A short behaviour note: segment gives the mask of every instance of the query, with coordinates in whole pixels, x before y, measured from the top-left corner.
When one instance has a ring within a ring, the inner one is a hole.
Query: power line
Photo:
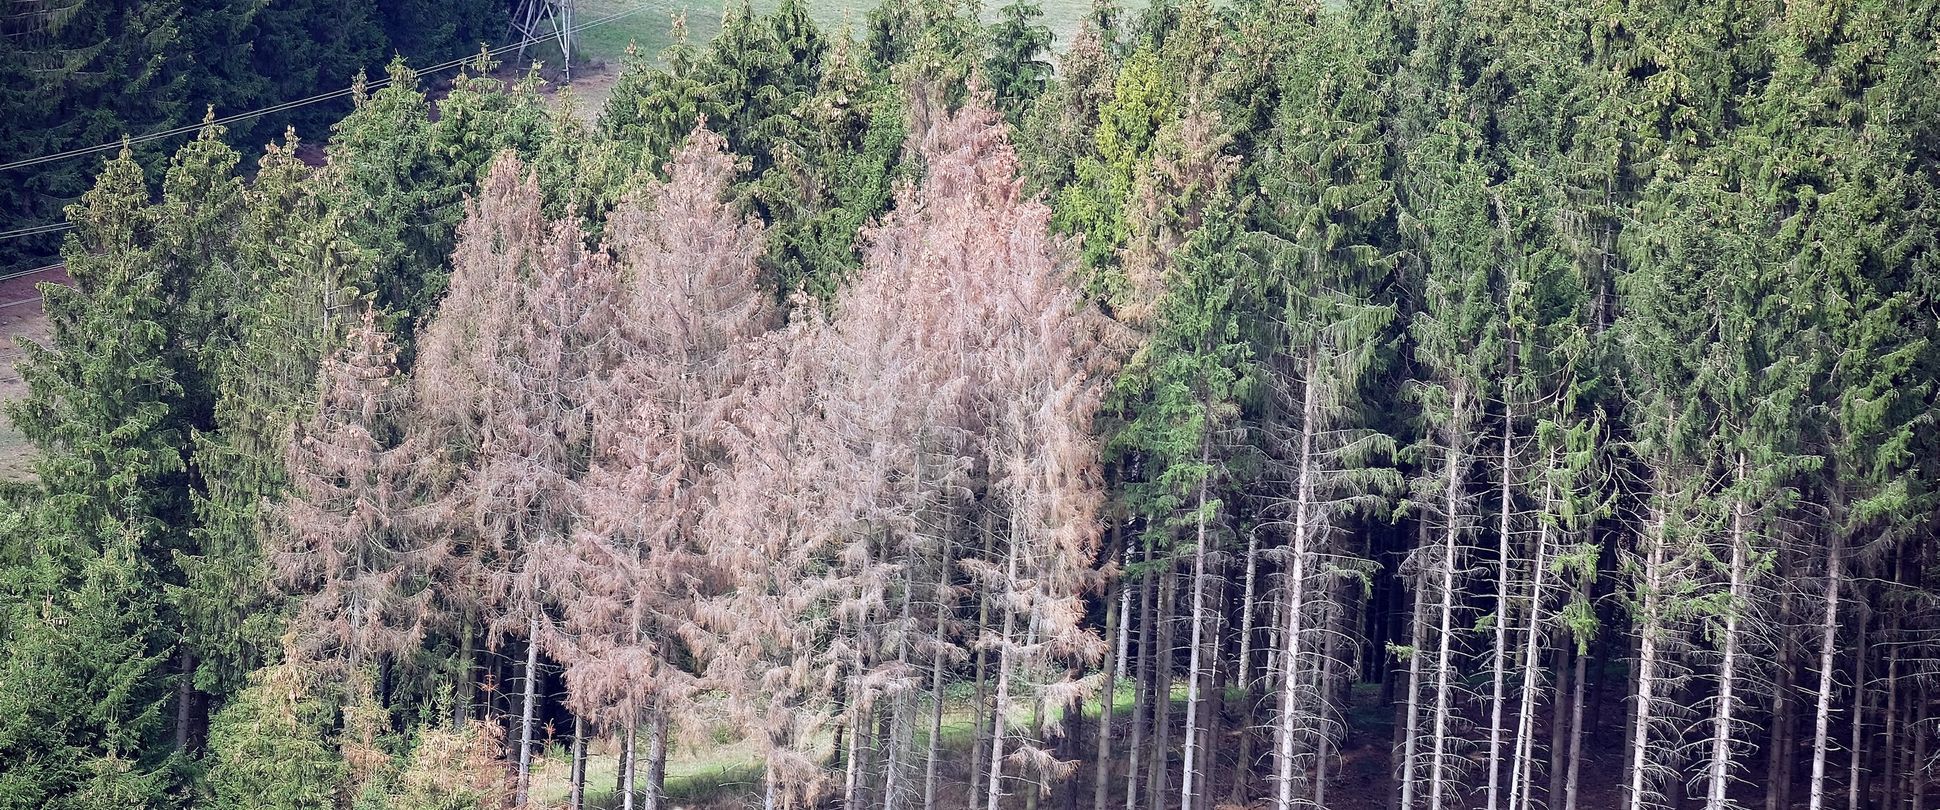
[[[356,85],[344,88],[190,125],[185,125],[105,144],[81,148],[0,164],[0,172],[59,160],[118,149],[124,146],[196,131],[210,125],[222,125],[347,96],[356,89]],[[481,56],[496,56],[528,45],[539,40],[529,36],[519,42],[505,45],[474,55],[452,60],[420,70],[418,74],[423,75],[477,61]],[[565,33],[575,33],[644,11],[649,7],[642,5],[569,27]],[[367,91],[385,87],[391,81],[387,77],[366,84]]]
[[[63,268],[65,263],[55,263],[40,267],[16,272],[0,276],[0,282],[57,269]],[[0,309],[6,309],[25,304],[42,302],[43,296],[37,294],[33,297],[0,304]]]
[[[348,87],[241,113],[234,114],[191,125],[185,125],[97,146],[81,148],[0,164],[0,171],[4,171],[116,149],[121,147],[200,130],[207,126],[222,125],[322,102],[349,95],[357,89],[356,84]],[[528,34],[526,38],[476,55],[451,60],[419,70],[417,75],[425,75],[476,61],[483,57],[491,57],[528,46],[539,39]],[[0,241],[66,231],[74,227],[72,222],[57,222],[0,232]],[[644,11],[648,6],[642,5],[569,27],[565,33],[575,33]],[[366,91],[380,89],[390,84],[389,76],[364,85]]]
[[[16,238],[63,231],[75,227],[69,222],[57,222],[55,223],[46,223],[10,231],[0,232],[0,241]]]
[[[20,271],[4,275],[0,275],[0,282],[57,269],[64,267],[64,262],[57,262],[57,263]]]

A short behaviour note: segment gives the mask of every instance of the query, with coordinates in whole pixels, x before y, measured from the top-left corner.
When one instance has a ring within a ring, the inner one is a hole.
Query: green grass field
[[[582,58],[603,61],[616,68],[630,42],[649,54],[657,54],[671,43],[670,24],[676,14],[685,14],[691,42],[706,42],[718,32],[725,4],[720,0],[579,0],[574,13],[579,21],[589,21],[644,5],[646,10],[581,32],[578,48]],[[877,0],[805,0],[816,21],[834,31],[846,25],[860,32],[868,12],[877,5]],[[1089,0],[1043,0],[1044,22],[1056,36],[1054,48],[1060,50],[1067,44],[1090,6]],[[753,9],[764,14],[779,5],[779,0],[752,0]],[[986,15],[993,15],[1000,2],[986,2]]]

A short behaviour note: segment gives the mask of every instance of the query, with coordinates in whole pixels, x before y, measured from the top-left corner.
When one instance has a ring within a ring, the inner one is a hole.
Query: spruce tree
[[[1041,5],[1033,0],[1013,0],[997,10],[998,20],[988,28],[989,53],[984,66],[984,78],[998,108],[1015,125],[1023,113],[1044,90],[1053,68],[1039,57],[1051,49],[1054,39],[1049,29],[1037,21],[1044,14]]]
[[[698,72],[702,53],[689,42],[685,16],[677,16],[672,22],[672,43],[655,58],[629,44],[620,71],[620,75],[601,112],[598,124],[605,137],[619,143],[628,155],[636,156],[656,168],[673,152],[701,117],[722,118],[718,103]]]
[[[50,285],[43,291],[54,334],[48,346],[29,344],[22,370],[30,388],[27,398],[12,405],[11,416],[40,453],[35,463],[42,493],[34,516],[49,571],[42,598],[91,600],[72,609],[120,611],[116,600],[134,600],[123,614],[85,617],[110,642],[139,650],[118,660],[86,656],[75,660],[90,666],[129,667],[109,681],[90,675],[73,684],[81,700],[105,702],[101,717],[154,718],[167,704],[176,710],[177,746],[185,744],[187,709],[180,698],[162,692],[162,673],[144,663],[150,655],[175,655],[181,631],[162,598],[165,587],[179,583],[174,554],[193,548],[182,389],[171,366],[173,338],[162,263],[149,251],[155,235],[140,169],[125,150],[70,215],[79,224],[65,251],[74,287]],[[96,746],[104,755],[155,758],[168,748],[129,731],[104,750],[98,739],[69,737],[71,745]],[[82,590],[67,597],[58,595],[71,587]],[[139,734],[152,732],[144,720]]]
[[[0,672],[0,755],[0,807],[63,809],[164,805],[176,780],[163,739],[171,721],[167,711],[176,691],[167,673],[172,651],[155,570],[144,562],[142,523],[132,520],[117,526],[95,525],[93,537],[48,537],[39,544],[32,565],[50,570],[46,577],[63,581],[63,588],[12,608],[8,662]]]
[[[1466,687],[1457,658],[1466,629],[1456,615],[1469,607],[1462,590],[1484,515],[1474,489],[1473,470],[1487,451],[1479,434],[1502,347],[1492,285],[1498,243],[1489,207],[1488,170],[1479,151],[1482,144],[1476,130],[1453,115],[1441,122],[1414,152],[1401,205],[1424,212],[1424,219],[1413,231],[1423,288],[1422,307],[1408,328],[1423,378],[1415,392],[1424,423],[1422,476],[1417,479],[1415,497],[1437,541],[1417,550],[1413,566],[1424,574],[1415,598],[1434,598],[1433,698],[1425,790],[1431,810],[1459,800],[1463,764],[1456,755],[1457,736],[1467,721],[1456,708]],[[1502,618],[1489,615],[1473,629],[1488,629],[1487,621]]]
[[[295,157],[296,140],[267,148],[243,200],[230,273],[210,282],[233,295],[224,305],[226,327],[209,335],[203,355],[216,387],[211,428],[195,432],[194,463],[205,487],[196,494],[197,555],[181,559],[188,581],[178,600],[198,661],[197,688],[216,697],[234,694],[246,685],[246,677],[273,653],[285,605],[271,587],[265,543],[271,510],[288,492],[285,433],[315,405],[316,370],[330,348],[354,322],[367,262],[346,239],[342,214],[327,210],[311,182],[312,172]]]
[[[1356,513],[1367,514],[1397,488],[1394,473],[1383,469],[1393,452],[1393,439],[1376,430],[1361,401],[1396,313],[1381,297],[1396,267],[1391,246],[1396,204],[1391,160],[1377,128],[1385,111],[1377,84],[1388,54],[1378,30],[1356,31],[1346,17],[1325,15],[1284,23],[1307,46],[1278,69],[1288,93],[1251,182],[1258,184],[1257,238],[1272,266],[1266,297],[1274,317],[1265,333],[1273,391],[1264,424],[1282,488],[1267,500],[1275,536],[1283,538],[1276,611],[1278,649],[1270,650],[1269,697],[1275,807],[1289,806],[1303,791],[1324,802],[1327,763],[1338,740],[1338,713],[1322,640],[1337,631],[1339,586],[1366,571],[1342,537]]]
[[[476,189],[494,157],[508,148],[530,157],[552,130],[530,84],[507,89],[497,80],[462,73],[434,122],[416,74],[400,60],[390,64],[387,84],[373,94],[357,86],[355,111],[334,126],[320,188],[331,209],[345,213],[351,241],[371,257],[370,292],[397,334],[405,366],[412,364],[414,331],[431,315],[449,283],[447,262],[456,244],[457,228],[465,213],[465,196]],[[482,58],[467,68],[482,75],[490,67]]]
[[[251,674],[249,686],[211,720],[208,780],[209,806],[221,810],[245,810],[267,806],[288,810],[331,810],[338,807],[338,792],[347,775],[344,761],[330,734],[336,722],[333,687],[316,671],[291,654],[281,662]]]
[[[412,654],[437,616],[430,602],[435,549],[427,551],[414,527],[413,478],[427,448],[402,433],[408,390],[395,366],[395,348],[377,324],[374,312],[367,309],[344,343],[319,370],[314,411],[294,427],[286,446],[291,495],[278,509],[271,535],[271,559],[283,592],[299,597],[292,622],[298,641],[291,650],[301,664],[319,666],[340,677],[367,666],[382,667]]]

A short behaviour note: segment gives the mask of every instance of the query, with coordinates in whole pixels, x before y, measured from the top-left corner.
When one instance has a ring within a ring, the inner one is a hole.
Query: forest
[[[59,256],[72,283],[40,285],[51,336],[24,344],[25,395],[5,407],[34,450],[31,480],[0,485],[0,809],[467,810],[546,808],[845,810],[1923,810],[1940,795],[1940,463],[1940,3],[1921,0],[1159,0],[1133,9],[1095,0],[1070,42],[1053,36],[1036,1],[890,0],[840,28],[819,25],[799,0],[763,11],[729,0],[716,37],[629,56],[597,109],[485,49],[453,77],[413,72],[500,35],[506,11],[490,4],[298,2],[89,2],[41,35],[0,44],[0,155],[25,159],[196,121],[209,103],[268,105],[356,79],[345,102],[255,118],[6,175],[0,189],[6,269]],[[14,0],[8,27],[42,11]],[[332,21],[370,32],[329,39]]]
[[[393,54],[406,54],[424,66],[477,52],[478,43],[503,35],[506,13],[493,0],[9,0],[0,8],[0,165],[0,271],[15,272],[58,259],[62,244],[63,209],[94,184],[103,161],[47,160],[49,156],[113,144],[120,138],[173,129],[192,131],[207,111],[281,108],[234,123],[228,142],[253,151],[291,125],[321,133],[350,110],[347,97],[300,105],[290,103],[345,85],[361,69],[380,71]],[[137,143],[131,155],[153,179],[160,179],[178,142]]]

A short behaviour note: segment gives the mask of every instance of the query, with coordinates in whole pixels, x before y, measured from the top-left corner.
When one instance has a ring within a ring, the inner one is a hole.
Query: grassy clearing
[[[578,49],[587,58],[617,66],[630,42],[649,54],[657,54],[671,44],[671,20],[678,14],[685,14],[691,42],[704,43],[718,33],[725,6],[721,0],[581,0],[576,5],[576,18],[585,22],[642,6],[647,10],[583,31]],[[812,17],[831,31],[847,25],[860,34],[868,12],[879,4],[879,0],[805,0]],[[1079,23],[1090,7],[1090,0],[1043,0],[1044,22],[1057,37],[1053,47],[1061,50],[1078,28]],[[780,0],[751,0],[755,12],[766,13],[778,6]],[[986,3],[986,16],[994,17],[996,9],[1003,3],[992,0]]]

